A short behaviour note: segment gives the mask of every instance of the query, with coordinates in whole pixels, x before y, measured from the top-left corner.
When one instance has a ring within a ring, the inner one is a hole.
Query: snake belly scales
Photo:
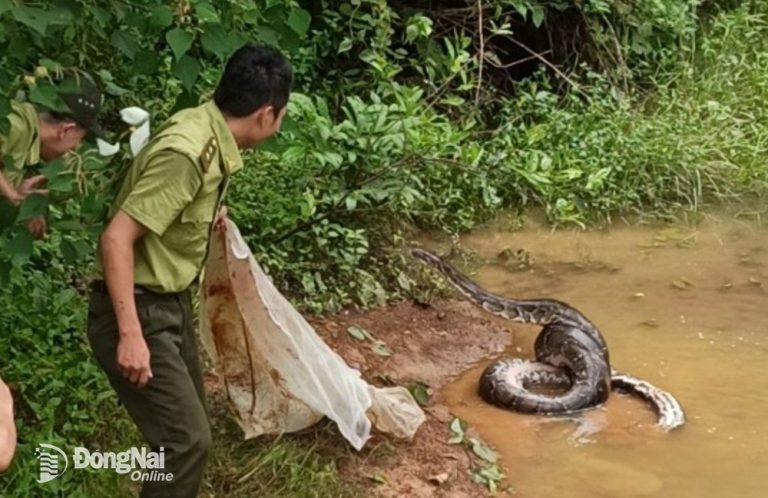
[[[523,413],[547,415],[568,415],[597,407],[606,401],[612,388],[619,389],[639,396],[647,401],[658,414],[658,426],[666,431],[682,426],[685,422],[685,416],[680,404],[671,394],[635,377],[611,369],[607,346],[598,328],[577,310],[565,303],[550,299],[517,299],[498,296],[481,288],[448,263],[423,249],[410,249],[414,257],[440,273],[469,301],[495,315],[519,323],[543,325],[543,329],[537,337],[534,346],[536,361],[517,359],[501,359],[487,367],[481,376],[478,390],[481,397],[488,403]],[[537,385],[560,387],[562,392],[554,394],[536,392],[530,388]]]

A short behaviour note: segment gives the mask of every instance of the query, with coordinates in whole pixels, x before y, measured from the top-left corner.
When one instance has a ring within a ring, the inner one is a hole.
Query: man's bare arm
[[[17,205],[21,203],[24,197],[14,188],[5,176],[1,170],[0,172],[0,194],[4,197],[8,199],[12,204]]]
[[[0,472],[4,472],[9,467],[15,453],[17,438],[13,410],[13,401],[11,393],[7,385],[0,378]]]
[[[123,211],[119,211],[112,220],[101,238],[101,253],[106,285],[110,295],[117,321],[119,336],[117,355],[117,365],[124,377],[142,388],[152,376],[150,365],[150,355],[143,334],[136,307],[134,292],[134,243],[146,233],[146,228],[137,222]]]

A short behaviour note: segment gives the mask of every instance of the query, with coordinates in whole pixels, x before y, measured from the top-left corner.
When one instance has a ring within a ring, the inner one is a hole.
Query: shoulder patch
[[[208,170],[215,157],[218,150],[218,143],[215,136],[208,141],[202,150],[199,156],[200,161],[204,172],[207,173]]]

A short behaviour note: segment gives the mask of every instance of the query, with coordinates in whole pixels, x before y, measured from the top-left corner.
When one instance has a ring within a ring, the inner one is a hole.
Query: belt
[[[95,280],[91,285],[92,290],[102,293],[108,293],[108,289],[105,282],[102,280]],[[153,293],[152,291],[140,285],[134,285],[134,294],[137,295]]]

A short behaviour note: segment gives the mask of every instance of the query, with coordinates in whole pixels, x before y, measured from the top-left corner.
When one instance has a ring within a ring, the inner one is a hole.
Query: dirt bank
[[[369,382],[380,385],[390,382],[406,386],[419,382],[427,385],[430,397],[425,409],[427,420],[412,442],[401,442],[376,434],[361,453],[341,462],[341,470],[345,479],[371,488],[376,496],[387,497],[417,496],[422,497],[475,497],[488,495],[484,488],[471,480],[471,471],[481,463],[465,446],[448,444],[451,434],[449,425],[453,417],[441,402],[441,388],[471,366],[484,359],[504,351],[510,341],[510,324],[487,314],[465,302],[439,301],[430,306],[402,303],[366,313],[349,312],[323,320],[314,320],[312,324],[327,342],[352,366],[360,370]],[[356,339],[347,330],[354,326],[360,327],[385,344],[391,355],[383,356],[374,352],[373,341]]]

